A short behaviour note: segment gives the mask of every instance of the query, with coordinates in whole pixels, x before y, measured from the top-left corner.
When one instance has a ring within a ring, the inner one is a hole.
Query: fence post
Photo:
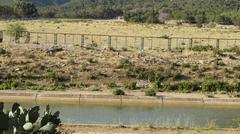
[[[216,49],[219,50],[220,40],[221,39],[217,39],[216,42]]]
[[[10,33],[9,43],[10,42],[11,44],[12,40],[12,33]]]
[[[190,37],[189,44],[189,50],[192,50],[193,39],[191,38]]]
[[[85,39],[84,35],[81,35],[81,47],[85,46],[84,45],[84,37]]]
[[[4,42],[3,41],[3,31],[0,31],[0,43]]]
[[[58,36],[55,32],[54,37],[54,45],[57,45],[58,41]]]
[[[37,33],[37,42],[35,43],[39,44],[39,33]]]
[[[64,45],[66,45],[66,34],[64,34]]]
[[[108,47],[110,50],[112,46],[111,45],[111,41],[112,43],[111,38],[111,36],[108,36]]]
[[[172,47],[171,49],[171,45],[172,39],[170,38],[168,38],[168,50],[171,51]]]
[[[30,32],[26,32],[26,38],[25,43],[30,43]]]
[[[144,49],[144,39],[145,38],[141,37],[141,50],[143,53]]]

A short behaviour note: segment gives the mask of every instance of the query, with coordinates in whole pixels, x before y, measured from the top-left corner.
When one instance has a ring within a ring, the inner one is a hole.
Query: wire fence
[[[194,37],[190,38],[180,37],[174,37],[162,36],[158,37],[148,36],[135,36],[115,35],[111,35],[89,34],[84,34],[62,33],[57,33],[35,32],[28,32],[24,31],[20,32],[16,35],[12,34],[8,34],[4,31],[0,31],[0,42],[14,43],[19,44],[35,44],[44,47],[57,45],[62,46],[71,46],[94,47],[102,48],[123,49],[137,49],[142,51],[149,50],[165,50],[165,51],[169,50],[190,49],[197,45],[200,46],[210,46],[214,48],[221,49],[227,49],[232,48],[236,46],[240,46],[240,39],[235,38],[230,39],[224,38],[202,38]]]

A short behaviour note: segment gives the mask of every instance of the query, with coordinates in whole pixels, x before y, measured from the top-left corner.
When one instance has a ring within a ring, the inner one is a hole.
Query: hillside
[[[54,6],[61,4],[63,4],[70,1],[71,0],[33,0],[33,2],[36,6],[40,7],[49,6],[53,6],[56,5]],[[6,5],[11,4],[12,4],[14,0],[0,0],[0,4],[5,4],[3,5],[8,4]]]
[[[33,3],[38,7],[40,16],[43,17],[54,18],[80,18],[103,19],[110,19],[115,18],[119,16],[124,16],[125,20],[130,22],[153,23],[163,22],[159,19],[162,13],[167,14],[167,17],[163,21],[169,19],[180,20],[190,23],[205,24],[211,22],[216,22],[220,24],[227,25],[235,25],[240,26],[240,0],[130,0],[132,1],[126,0],[33,0]],[[10,4],[13,0],[8,1],[6,0],[1,0],[0,4]],[[4,15],[1,15],[5,17],[5,13],[1,13]]]

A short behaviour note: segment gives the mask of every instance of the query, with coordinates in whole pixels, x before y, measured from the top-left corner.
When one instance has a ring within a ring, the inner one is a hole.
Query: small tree
[[[7,32],[9,35],[14,37],[14,40],[17,44],[19,41],[20,37],[22,37],[22,32],[27,30],[26,29],[26,28],[19,23],[13,23],[15,24],[11,24],[7,25]]]

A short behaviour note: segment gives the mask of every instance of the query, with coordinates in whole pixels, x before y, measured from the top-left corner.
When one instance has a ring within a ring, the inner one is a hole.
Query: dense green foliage
[[[38,7],[39,14],[43,17],[48,17],[89,18],[100,18],[104,19],[109,18],[114,18],[118,16],[124,16],[125,20],[133,22],[141,22],[156,23],[160,21],[162,22],[161,17],[162,13],[168,14],[169,19],[183,20],[190,23],[195,23],[199,24],[206,23],[214,21],[224,25],[229,24],[240,25],[240,1],[238,0],[175,0],[173,1],[165,0],[105,0],[45,0],[16,0],[19,1],[26,1],[27,5],[24,9],[28,11],[34,13],[30,15],[36,15],[34,4]],[[11,6],[3,6],[0,9],[5,11],[0,12],[0,17],[10,16],[10,17],[15,15]],[[0,4],[7,4],[9,5],[14,4],[13,0],[8,1],[2,0]],[[26,17],[29,17],[29,14],[27,12]]]

